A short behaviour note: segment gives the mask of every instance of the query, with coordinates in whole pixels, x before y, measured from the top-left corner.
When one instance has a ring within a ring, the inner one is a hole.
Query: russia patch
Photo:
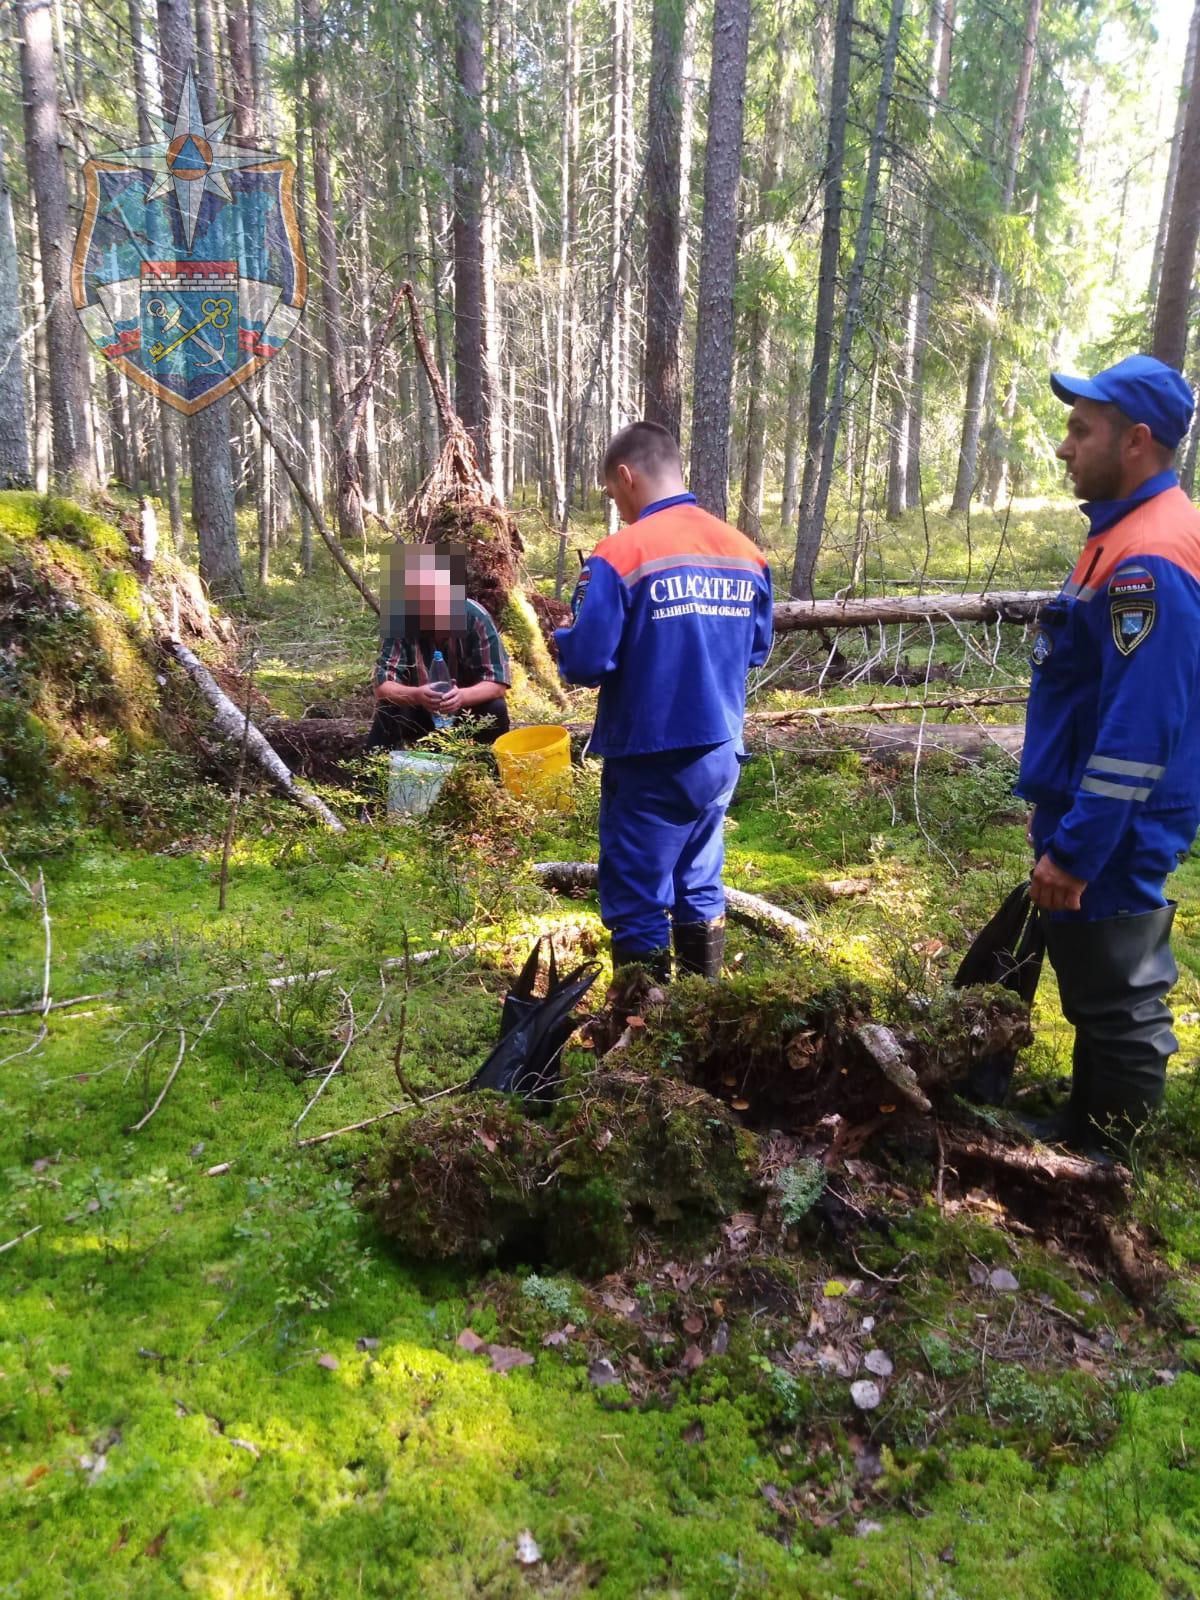
[[[1151,573],[1145,569],[1137,567],[1124,567],[1115,574],[1108,586],[1108,593],[1111,599],[1121,599],[1151,593],[1155,590],[1155,581]]]
[[[1053,639],[1046,631],[1039,629],[1034,637],[1030,652],[1030,661],[1034,666],[1039,667],[1043,666],[1050,656],[1053,649]]]
[[[1128,656],[1141,644],[1151,631],[1155,620],[1156,608],[1154,601],[1130,601],[1126,600],[1112,604],[1111,613],[1113,638],[1117,649],[1123,656]]]
[[[585,567],[580,574],[572,597],[571,606],[573,621],[577,620],[585,598],[591,575],[590,569]]]

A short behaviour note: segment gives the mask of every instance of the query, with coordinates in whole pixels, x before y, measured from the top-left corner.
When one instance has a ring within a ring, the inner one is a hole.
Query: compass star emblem
[[[233,119],[230,114],[206,124],[202,115],[192,68],[188,68],[174,118],[155,118],[164,137],[161,141],[106,154],[106,160],[115,166],[151,171],[155,174],[145,196],[147,204],[173,192],[181,215],[188,249],[192,247],[203,197],[210,187],[226,201],[232,198],[224,173],[273,161],[273,152],[247,148],[224,141]]]

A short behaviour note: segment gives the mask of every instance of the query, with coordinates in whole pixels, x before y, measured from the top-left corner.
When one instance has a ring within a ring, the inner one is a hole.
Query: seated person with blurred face
[[[396,545],[384,566],[381,599],[381,647],[375,671],[376,709],[366,747],[396,749],[411,745],[435,731],[434,716],[470,719],[470,731],[479,742],[489,744],[510,728],[505,696],[511,680],[509,662],[495,622],[484,608],[465,596],[465,551],[453,545]],[[430,683],[430,668],[439,649],[449,670],[450,688],[442,693]]]

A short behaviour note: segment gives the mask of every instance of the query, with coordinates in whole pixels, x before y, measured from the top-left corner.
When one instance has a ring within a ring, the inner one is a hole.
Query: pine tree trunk
[[[499,291],[500,227],[498,203],[496,197],[497,177],[490,171],[485,184],[482,220],[482,291],[487,449],[494,483],[503,499],[509,476],[506,459],[506,403],[503,364],[503,316]]]
[[[991,363],[992,343],[990,333],[973,352],[969,368],[957,475],[951,510],[967,511],[975,485],[979,442]],[[1001,208],[1001,216],[1009,215],[1014,198],[1039,29],[1042,0],[1029,0],[1020,67],[1009,130]],[[986,295],[989,311],[988,320],[990,326],[1000,305],[1001,281],[999,269],[993,266],[989,271]],[[1193,233],[1193,259],[1195,238]]]
[[[164,402],[150,398],[148,403],[161,471],[161,488],[166,495],[173,547],[177,553],[183,550],[186,537],[179,480],[179,447],[176,414]],[[150,116],[150,88],[147,76],[147,53],[142,24],[141,0],[128,0],[128,15],[134,71],[135,97],[140,143],[149,144],[154,136]],[[132,397],[135,406],[141,402],[136,392]]]
[[[863,581],[869,532],[866,516],[866,501],[874,464],[874,426],[878,391],[879,353],[877,345],[873,352],[868,399],[868,405],[864,428],[863,459],[860,477],[851,578],[851,592],[860,587]]]
[[[691,444],[691,486],[700,504],[719,518],[726,514],[734,329],[733,295],[736,269],[738,202],[742,154],[744,107],[750,11],[749,0],[716,0],[714,16],[697,322]]]
[[[566,562],[569,518],[580,445],[576,429],[578,286],[575,278],[578,229],[578,177],[581,123],[578,92],[580,72],[579,43],[575,28],[574,0],[564,0],[563,71],[563,123],[560,144],[560,265],[556,341],[559,358],[559,410],[563,465],[563,500],[556,557],[555,597],[561,600],[566,582]]]
[[[823,211],[804,458],[791,593],[795,598],[812,599],[812,575],[823,531],[814,514],[829,396],[829,374],[832,363],[842,215],[846,124],[848,111],[852,38],[854,23],[854,0],[838,0],[835,22],[824,179]]]
[[[1191,18],[1173,133],[1152,259],[1147,299],[1153,311],[1157,301],[1165,247],[1178,173],[1181,148],[1188,109],[1191,102],[1200,32],[1200,0],[1196,2]]]
[[[768,286],[764,286],[751,313],[748,333],[749,361],[744,459],[738,527],[756,542],[761,543],[761,521],[765,472],[767,417],[771,408],[768,381],[771,323]],[[776,40],[774,54],[775,77],[766,119],[763,161],[758,198],[758,223],[764,230],[776,214],[777,194],[782,178],[785,130],[791,113],[793,75],[789,70],[789,37],[782,30]]]
[[[0,488],[25,488],[31,485],[31,477],[26,402],[26,376],[21,338],[19,266],[11,195],[5,165],[3,131],[0,127],[0,351],[6,352],[0,362]]]
[[[793,584],[802,583],[804,593],[811,595],[814,568],[821,544],[853,340],[857,327],[890,105],[905,0],[893,0],[884,51],[875,118],[849,276],[833,382],[833,390],[822,435],[820,469],[806,530],[808,540],[802,553],[799,539]],[[852,473],[853,450],[848,441],[847,454],[848,469]]]
[[[456,409],[475,445],[483,476],[492,476],[484,386],[483,230],[482,221],[485,157],[482,125],[484,72],[481,0],[455,0],[453,13],[455,29],[454,160],[454,356]]]
[[[231,441],[232,433],[229,398],[223,396],[187,419],[192,473],[192,514],[198,537],[200,575],[214,597],[245,594],[234,510]],[[158,0],[159,52],[165,113],[173,117],[189,64],[194,68],[202,113],[207,121],[216,118],[210,53],[196,47],[187,0]],[[201,3],[196,15],[210,20],[206,6]],[[201,38],[207,36],[211,45],[211,26],[201,28]]]
[[[623,328],[626,307],[623,291],[625,252],[623,248],[626,211],[626,163],[628,148],[625,125],[627,56],[630,46],[627,31],[628,11],[627,0],[612,0],[612,20],[609,111],[609,252],[608,269],[611,309],[608,320],[605,376],[607,397],[607,435],[611,437],[629,420],[625,408],[624,354],[626,349]],[[615,533],[619,520],[615,504],[610,500],[605,505],[607,533]]]
[[[796,515],[805,363],[803,347],[797,346],[789,363],[781,509],[781,526],[784,531],[790,528]]]
[[[921,449],[923,424],[925,366],[934,289],[935,218],[931,207],[925,206],[921,234],[921,252],[916,294],[912,348],[906,444],[905,499],[908,508],[921,503]],[[955,0],[932,0],[929,22],[932,67],[929,94],[928,124],[931,137],[938,113],[948,88],[954,32]]]
[[[635,41],[633,0],[621,0],[624,38],[621,64],[622,120],[624,147],[621,165],[622,189],[621,203],[622,225],[622,246],[620,264],[620,300],[621,306],[619,376],[622,420],[630,419],[641,412],[634,396],[633,329],[633,253],[628,247],[627,228],[634,197],[634,172],[637,160],[637,144],[634,120]]]
[[[917,307],[920,300],[920,288],[914,288],[907,297],[904,309],[904,331],[896,362],[896,392],[891,403],[891,426],[888,430],[888,492],[886,496],[886,516],[892,523],[909,509],[909,430],[910,396],[912,392],[912,356],[917,338]]]
[[[357,463],[347,448],[349,382],[343,337],[344,320],[341,275],[334,218],[332,168],[329,127],[329,87],[322,62],[321,15],[319,0],[303,0],[309,91],[309,128],[311,139],[317,233],[322,282],[323,334],[326,348],[329,407],[336,482],[336,518],[342,546],[360,543],[363,536],[362,495]]]
[[[34,488],[43,495],[50,490],[53,463],[51,407],[49,381],[49,352],[40,251],[38,247],[36,227],[30,227],[32,263],[29,278],[33,291],[34,339],[32,368],[33,388],[33,444]]]
[[[1200,234],[1200,49],[1194,60],[1179,151],[1177,174],[1163,249],[1161,274],[1155,311],[1152,352],[1157,358],[1178,369],[1182,369],[1187,349],[1190,296],[1195,269],[1197,239]]]
[[[647,127],[646,230],[646,294],[643,416],[667,429],[678,439],[681,429],[680,333],[683,314],[683,284],[680,277],[682,230],[681,213],[681,140],[684,84],[684,43],[687,0],[655,0],[653,11]]]
[[[90,432],[86,341],[71,300],[69,285],[69,257],[74,230],[71,226],[58,106],[50,0],[21,0],[17,8],[21,31],[21,73],[25,112],[26,150],[30,184],[36,207],[44,303],[47,308],[47,340],[54,477],[61,488],[96,488],[96,464]]]

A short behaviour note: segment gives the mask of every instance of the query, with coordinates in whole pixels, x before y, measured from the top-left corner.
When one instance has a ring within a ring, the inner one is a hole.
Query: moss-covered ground
[[[540,930],[585,955],[600,942],[594,901],[555,902],[528,880],[527,861],[594,856],[595,774],[579,775],[570,813],[541,818],[494,803],[477,828],[455,813],[422,825],[362,821],[334,840],[272,798],[254,793],[243,810],[223,916],[216,909],[223,803],[178,756],[160,770],[153,749],[121,769],[147,814],[144,843],[84,806],[72,833],[38,833],[24,813],[10,863],[35,892],[44,873],[54,998],[97,997],[48,1018],[0,1016],[0,1246],[0,1334],[0,1594],[34,1598],[522,1595],[920,1597],[1137,1600],[1200,1594],[1199,1350],[1196,1025],[1200,1009],[1200,863],[1178,874],[1181,1042],[1165,1114],[1140,1151],[1135,1211],[1158,1230],[1172,1281],[1162,1304],[1135,1309],[1105,1276],[1027,1234],[985,1197],[938,1208],[929,1170],[912,1172],[884,1237],[847,1248],[801,1221],[785,1250],[725,1271],[733,1234],[713,1253],[646,1256],[612,1279],[576,1278],[531,1260],[462,1267],[405,1261],[356,1203],[365,1158],[380,1150],[388,1124],[302,1149],[297,1139],[368,1117],[402,1098],[460,1084],[491,1047],[503,984]],[[827,948],[881,992],[936,991],[972,932],[1028,864],[1006,756],[972,766],[934,755],[881,767],[845,749],[760,752],[746,768],[728,827],[729,880],[813,917]],[[279,561],[280,578],[250,601],[265,687],[283,712],[362,683],[372,629],[327,576],[302,581]],[[45,946],[41,912],[13,873],[0,873],[0,1007],[37,1004]],[[1025,1075],[1047,1081],[1065,1072],[1069,1042],[1047,974]],[[891,1360],[880,1407],[859,1412],[847,1392],[869,1349]],[[749,974],[778,967],[779,951],[734,930],[728,957]],[[297,1129],[295,1125],[347,1038],[350,1003],[363,1036]],[[1021,571],[1035,582],[1055,565],[1028,536]],[[531,1364],[468,1351],[464,1329]],[[1068,538],[1070,512],[1054,510],[1037,539]],[[178,1061],[171,1089],[145,1127],[133,1132]],[[946,527],[938,552],[957,561],[962,531]],[[406,950],[437,959],[379,970]],[[542,1559],[516,1560],[527,1528]]]

